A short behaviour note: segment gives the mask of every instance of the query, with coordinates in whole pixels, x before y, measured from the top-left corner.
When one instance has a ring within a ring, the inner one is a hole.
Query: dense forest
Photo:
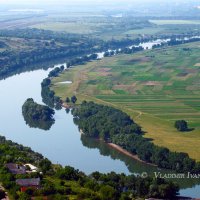
[[[157,35],[153,36],[140,37],[133,39],[128,38],[124,38],[119,40],[114,39],[105,41],[85,35],[60,33],[51,31],[29,28],[26,29],[2,30],[0,32],[0,60],[1,64],[0,71],[0,77],[1,79],[13,74],[33,69],[37,66],[34,65],[40,65],[45,62],[55,61],[57,59],[67,62],[70,60],[71,65],[76,64],[82,64],[86,61],[88,61],[87,55],[92,54],[97,52],[106,51],[109,49],[120,49],[122,50],[115,53],[133,53],[143,49],[144,48],[133,48],[129,49],[128,46],[133,45],[139,45],[140,43],[145,42],[152,40],[157,39]],[[185,37],[190,37],[194,35],[183,34],[185,35],[167,35],[159,36],[159,39],[171,38],[167,45],[176,45],[188,42],[198,41],[198,38],[194,38],[189,40],[183,41],[182,39]],[[112,51],[105,54],[106,55],[111,56],[113,52]],[[176,40],[178,38],[181,40]]]
[[[53,117],[54,113],[55,113],[53,109],[52,109],[47,106],[38,104],[31,98],[30,98],[26,100],[22,107],[22,113],[27,115],[33,119],[34,120],[41,120],[45,121],[54,120]]]
[[[61,34],[50,31],[44,31],[37,29],[20,29],[18,30],[1,30],[0,35],[1,47],[3,44],[4,48],[0,53],[0,62],[1,60],[0,75],[1,77],[5,76],[9,73],[17,72],[21,68],[24,66],[27,68],[31,68],[31,65],[52,60],[65,58],[66,59],[72,58],[75,56],[82,56],[89,53],[93,52],[100,42],[97,40],[80,35],[68,34]]]
[[[174,170],[178,172],[186,172],[196,173],[200,172],[200,163],[195,161],[189,157],[187,153],[177,152],[172,152],[166,148],[157,146],[153,144],[150,140],[143,137],[141,128],[125,113],[121,111],[114,108],[89,102],[84,101],[80,106],[75,107],[72,111],[74,118],[75,123],[76,123],[86,136],[96,138],[102,139],[107,142],[111,142],[120,146],[133,154],[137,154],[140,159],[149,163],[156,164],[158,167],[163,168]]]
[[[112,48],[124,47],[128,45],[134,44],[139,44],[141,40],[139,38],[134,40],[126,39],[119,40],[103,41],[96,38],[89,37],[84,35],[60,33],[51,31],[36,29],[32,29],[28,28],[26,29],[4,30],[0,30],[0,44],[2,49],[0,52],[0,60],[1,64],[0,71],[0,78],[4,78],[9,75],[32,69],[34,69],[34,65],[39,64],[46,62],[54,61],[57,59],[61,59],[66,62],[66,61],[71,60],[71,64],[77,63],[76,64],[81,63],[83,59],[85,60],[84,56]],[[78,57],[83,57],[82,60],[78,60],[77,61]]]
[[[72,198],[76,200],[84,199],[97,200],[130,200],[137,197],[143,197],[168,198],[170,199],[174,197],[178,194],[178,186],[163,179],[145,178],[137,177],[133,175],[126,176],[125,174],[117,174],[113,172],[106,174],[95,172],[88,176],[70,166],[63,167],[59,165],[53,165],[50,161],[39,154],[34,152],[29,148],[23,146],[6,140],[4,137],[0,137],[0,181],[9,193],[14,199],[30,200],[34,195],[35,199],[40,199],[45,196],[51,200],[55,199],[60,200]],[[16,164],[30,163],[38,167],[38,172],[26,174],[11,174],[5,166],[6,163],[18,163]],[[41,179],[41,185],[39,189],[28,188],[25,192],[20,192],[20,188],[16,183],[16,179],[21,178],[36,178],[36,177]]]

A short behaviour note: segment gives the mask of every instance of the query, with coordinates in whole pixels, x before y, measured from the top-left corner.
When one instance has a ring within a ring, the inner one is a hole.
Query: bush
[[[177,130],[183,132],[188,130],[188,126],[186,121],[184,120],[177,120],[175,123],[175,128],[177,128]]]

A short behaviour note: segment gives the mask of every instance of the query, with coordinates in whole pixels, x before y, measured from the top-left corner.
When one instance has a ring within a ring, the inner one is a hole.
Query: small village
[[[21,165],[13,163],[10,163],[6,164],[7,169],[8,167],[9,172],[15,175],[20,175],[29,174],[33,173],[38,172],[38,168],[35,166],[31,164],[27,164]],[[16,179],[16,184],[20,186],[22,192],[26,191],[27,188],[30,187],[34,189],[38,189],[40,186],[40,178],[26,178],[22,179]],[[42,173],[41,171],[40,173]]]
[[[35,173],[39,174],[38,173],[42,174],[43,173],[38,171],[40,170],[35,166],[31,164],[27,163],[28,164],[21,164],[11,163],[7,163],[5,166],[9,172],[17,177],[26,177],[28,174],[30,177],[33,176],[31,175]],[[32,190],[36,190],[40,188],[41,187],[40,180],[41,182],[40,177],[36,177],[36,178],[16,178],[16,186],[17,184],[20,188],[20,191],[23,192],[24,192],[28,189],[31,188]],[[2,200],[9,200],[9,198],[6,191],[6,197]],[[0,185],[0,189],[4,191],[5,189],[1,186]]]

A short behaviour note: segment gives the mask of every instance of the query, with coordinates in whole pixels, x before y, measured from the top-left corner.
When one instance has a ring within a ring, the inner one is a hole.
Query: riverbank
[[[151,165],[152,166],[157,167],[157,165],[150,163],[146,162],[142,160],[135,154],[129,152],[118,145],[113,143],[108,143],[104,141],[105,143],[106,144],[111,148],[112,148],[124,154],[125,155],[129,156],[130,157],[133,159],[145,164]],[[81,135],[83,134],[84,136],[84,133],[82,129],[79,130]],[[102,139],[96,139],[99,140],[103,141]]]
[[[157,165],[150,163],[144,161],[139,158],[138,156],[131,153],[121,147],[120,146],[113,143],[106,143],[108,146],[114,149],[115,149],[120,152],[132,158],[133,158],[133,159],[138,161],[149,165],[154,166],[156,167]]]

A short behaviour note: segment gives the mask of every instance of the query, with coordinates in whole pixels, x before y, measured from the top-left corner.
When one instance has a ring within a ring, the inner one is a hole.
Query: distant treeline
[[[98,39],[83,35],[73,34],[59,33],[51,31],[46,30],[34,29],[17,29],[13,30],[0,30],[1,44],[5,47],[5,51],[0,52],[0,60],[1,64],[0,69],[0,77],[5,77],[10,74],[17,73],[23,68],[27,70],[33,68],[32,65],[39,64],[43,62],[52,61],[56,59],[61,59],[72,60],[73,58],[84,57],[89,54],[93,54],[97,52],[106,51],[109,49],[122,49],[116,53],[133,53],[139,50],[141,50],[144,48],[136,48],[136,47],[129,49],[128,46],[133,45],[138,45],[141,43],[157,39],[157,36],[147,36],[144,38],[142,37],[134,39],[125,38],[121,40],[111,39],[113,40],[105,41]],[[14,49],[15,48],[10,47],[6,38],[13,38],[20,38],[26,41],[30,41],[32,45],[30,47]],[[176,38],[181,38],[194,36],[191,34],[187,34],[185,35],[178,35],[166,36],[168,35],[159,36],[159,39],[171,38],[172,40],[167,45],[175,45],[195,41],[199,41],[198,37],[190,40],[184,41],[177,41]],[[154,47],[161,47],[163,45],[158,45]]]
[[[172,152],[166,148],[157,146],[153,144],[150,140],[143,137],[141,128],[125,113],[121,111],[111,107],[96,104],[92,102],[84,102],[79,106],[75,107],[72,111],[73,116],[75,122],[83,132],[88,137],[100,138],[106,141],[114,143],[120,146],[133,154],[137,154],[140,159],[149,163],[156,164],[158,167],[163,168],[174,170],[178,172],[183,172],[200,173],[200,162],[197,162],[189,157],[187,153]]]

